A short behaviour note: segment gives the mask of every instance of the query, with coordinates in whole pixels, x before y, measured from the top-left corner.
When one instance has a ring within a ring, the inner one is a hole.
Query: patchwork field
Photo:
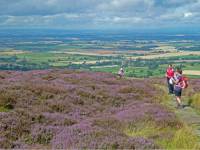
[[[5,56],[3,55],[7,56],[5,55],[11,56],[9,55],[13,56],[11,55],[23,54],[28,53],[30,52],[19,50],[3,50],[5,51],[0,51],[0,56]]]
[[[144,55],[146,56],[141,56],[131,57],[129,58],[136,59],[150,59],[165,58],[175,57],[179,56],[177,57],[184,56],[192,56],[190,55],[200,56],[200,52],[198,51],[199,52],[195,51],[187,51],[189,52],[185,51],[179,51],[177,52],[167,52],[162,54],[162,53],[159,54],[158,52],[156,55],[156,53],[152,55],[151,53],[149,54]]]
[[[200,53],[195,51],[185,52],[179,51],[181,52],[166,52],[162,54],[150,52],[142,55],[131,52],[127,52],[123,54],[121,52],[119,53],[108,54],[101,54],[93,52],[92,54],[85,52],[72,52],[74,53],[68,52],[65,53],[61,52],[56,53],[48,52],[35,52],[27,51],[29,52],[19,51],[4,51],[0,53],[1,53],[0,68],[4,70],[27,70],[40,69],[61,68],[65,68],[83,70],[97,71],[106,72],[110,72],[116,74],[121,66],[124,66],[125,72],[127,77],[137,77],[141,78],[148,77],[160,77],[164,76],[167,65],[170,63],[174,64],[174,65],[182,68],[183,70],[193,70],[192,74],[186,71],[186,74],[190,76],[190,75],[198,77],[199,75],[198,73],[194,73],[194,71],[200,71],[200,63],[199,65],[200,57]]]
[[[157,77],[163,77],[168,64],[174,64],[175,67],[180,67],[184,70],[200,71],[200,43],[199,45],[200,38],[198,35],[186,34],[179,36],[179,34],[139,33],[119,32],[121,33],[110,32],[92,31],[72,32],[61,30],[35,30],[31,31],[9,30],[7,31],[2,31],[2,35],[0,38],[0,70],[19,70],[26,71],[30,70],[55,69],[55,68],[59,69],[64,68],[80,70],[108,72],[116,74],[121,67],[124,66],[126,77],[144,78]],[[200,77],[197,73],[187,76],[198,78]]]
[[[200,76],[200,71],[190,70],[184,70],[184,74],[189,75],[196,75]]]

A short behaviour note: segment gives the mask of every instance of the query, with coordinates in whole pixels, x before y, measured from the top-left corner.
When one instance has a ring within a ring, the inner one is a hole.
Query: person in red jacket
[[[172,64],[170,64],[167,69],[166,71],[166,75],[165,75],[167,79],[168,88],[169,90],[169,94],[173,94],[174,92],[174,84],[170,82],[170,79],[174,77],[174,70]]]

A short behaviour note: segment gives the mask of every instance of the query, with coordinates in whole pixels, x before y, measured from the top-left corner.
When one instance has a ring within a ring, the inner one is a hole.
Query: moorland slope
[[[193,134],[191,129],[179,118],[173,108],[168,105],[169,97],[162,88],[165,83],[163,79],[117,79],[114,75],[107,73],[99,73],[85,72],[66,70],[38,70],[26,72],[14,71],[0,71],[0,148],[85,148],[89,149],[100,148],[118,149],[124,148],[133,149],[176,148],[197,148],[197,144],[198,138]],[[200,89],[200,80],[196,80],[192,81],[193,87],[189,89],[187,95],[192,94]],[[186,140],[190,139],[186,145],[182,147],[178,144],[177,139],[182,140]],[[191,106],[194,99],[190,99]]]

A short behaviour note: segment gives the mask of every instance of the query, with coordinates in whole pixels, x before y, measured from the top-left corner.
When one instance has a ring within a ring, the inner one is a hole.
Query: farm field
[[[189,75],[195,75],[200,76],[200,71],[194,70],[184,70],[184,74]]]
[[[161,54],[157,53],[152,55],[153,54],[146,54],[145,56],[141,56],[131,57],[129,58],[136,59],[150,59],[165,58],[176,57],[183,56],[187,56],[185,57],[192,55],[200,56],[200,50],[199,52],[195,51],[179,51],[177,52],[169,52]]]
[[[29,53],[24,52],[16,53],[12,54],[11,52],[5,53],[0,51],[2,60],[0,63],[1,68],[5,67],[5,70],[10,68],[12,70],[18,70],[16,69],[23,70],[41,69],[58,68],[65,68],[83,70],[110,72],[116,74],[120,67],[124,65],[125,72],[127,77],[156,77],[154,76],[160,77],[164,76],[165,71],[167,64],[172,63],[177,66],[182,66],[183,69],[189,70],[200,71],[200,68],[198,52],[194,52],[194,55],[191,56],[192,52],[183,52],[183,56],[176,54],[176,55],[168,53],[169,54],[162,54],[163,57],[160,57],[160,54],[141,56],[131,56],[131,59],[126,56],[121,55],[113,56],[108,56],[100,55],[102,56],[94,55],[78,54],[78,51],[76,54],[60,53],[38,52],[27,52]],[[199,74],[190,74],[192,75],[199,76]]]
[[[91,32],[90,34],[86,33],[75,34],[56,30],[54,34],[48,35],[48,31],[41,34],[39,32],[35,36],[23,35],[19,30],[17,35],[10,37],[11,33],[0,37],[0,70],[22,70],[26,71],[29,70],[42,69],[61,68],[93,71],[108,72],[116,74],[120,67],[123,66],[127,77],[135,77],[139,78],[154,77],[163,77],[168,63],[171,63],[186,70],[200,71],[200,44],[199,46],[200,37],[195,36],[195,39],[192,35],[178,36],[174,35],[174,36],[156,34],[151,36],[151,39],[146,35],[135,33],[131,34],[125,33],[118,33],[119,35],[123,35],[122,38],[116,38],[111,34],[115,35],[117,34],[112,32],[104,33],[104,37],[101,36],[102,33],[95,33]],[[193,73],[190,77],[199,77],[199,74]]]

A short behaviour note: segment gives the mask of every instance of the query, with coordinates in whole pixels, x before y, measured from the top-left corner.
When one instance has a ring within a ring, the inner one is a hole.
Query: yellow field
[[[69,52],[65,51],[63,52],[53,51],[50,53],[59,53],[72,54],[72,55],[76,54],[80,55],[97,56],[115,56],[122,55],[123,53],[124,57],[126,54],[127,56],[126,57],[129,59],[154,59],[161,58],[174,57],[179,56],[196,55],[200,55],[200,51],[177,51],[174,47],[166,46],[161,46],[163,47],[159,47],[159,49],[155,49],[155,50],[151,52],[141,51],[114,51],[102,50],[96,51],[90,52],[92,51],[76,52]],[[131,54],[134,53],[143,54],[143,56],[128,56],[129,54]],[[165,53],[154,53],[152,52],[157,52],[155,51],[160,49],[163,49],[161,50]],[[163,50],[164,48],[165,50],[165,51]]]
[[[58,61],[60,62],[53,63],[49,63],[50,65],[56,67],[61,66],[65,66],[69,64],[76,64],[76,65],[80,64],[84,64],[84,61],[77,61],[79,62],[71,61],[73,62],[69,61]],[[98,61],[99,60],[95,61],[85,61],[85,64],[96,64],[96,62],[100,62],[100,63],[104,62],[108,62],[111,60],[104,60]],[[112,67],[114,66],[113,64]],[[100,67],[102,67],[101,65]]]
[[[200,75],[200,71],[194,70],[185,70],[184,69],[183,74],[190,75]]]
[[[61,52],[53,51],[50,53],[60,54],[58,53],[70,54],[75,55],[73,54],[81,55],[94,56],[115,56],[118,54],[109,53],[109,54],[104,51],[105,52],[100,53],[93,51],[95,52]]]
[[[26,53],[30,53],[26,51],[27,52],[20,50],[10,50],[8,51],[0,51],[0,55],[14,55]]]
[[[90,61],[86,61],[85,60],[85,64],[96,64],[96,62],[101,62],[99,63],[105,62],[109,62],[112,60],[90,60],[92,61],[88,60]],[[59,63],[67,64],[71,63],[72,64],[83,64],[84,62],[84,61],[59,61]]]
[[[174,46],[170,46],[161,44],[158,44],[158,47],[154,48],[154,51],[160,51],[167,52],[165,51],[172,52],[177,52],[177,50]]]
[[[86,64],[96,64],[96,62],[108,62],[112,60],[103,60],[99,61],[97,60],[95,61],[85,61],[85,65]],[[81,62],[72,62],[72,64],[83,64],[84,62],[83,61]]]
[[[151,55],[153,54],[143,56],[139,56],[127,57],[133,59],[139,59],[137,58],[144,59],[149,59],[164,58],[171,57],[180,56],[195,55],[200,55],[200,51],[180,51],[178,52],[173,52],[169,53],[157,54]]]
[[[108,65],[106,66],[94,66],[90,68],[109,68],[118,67],[118,65]]]

